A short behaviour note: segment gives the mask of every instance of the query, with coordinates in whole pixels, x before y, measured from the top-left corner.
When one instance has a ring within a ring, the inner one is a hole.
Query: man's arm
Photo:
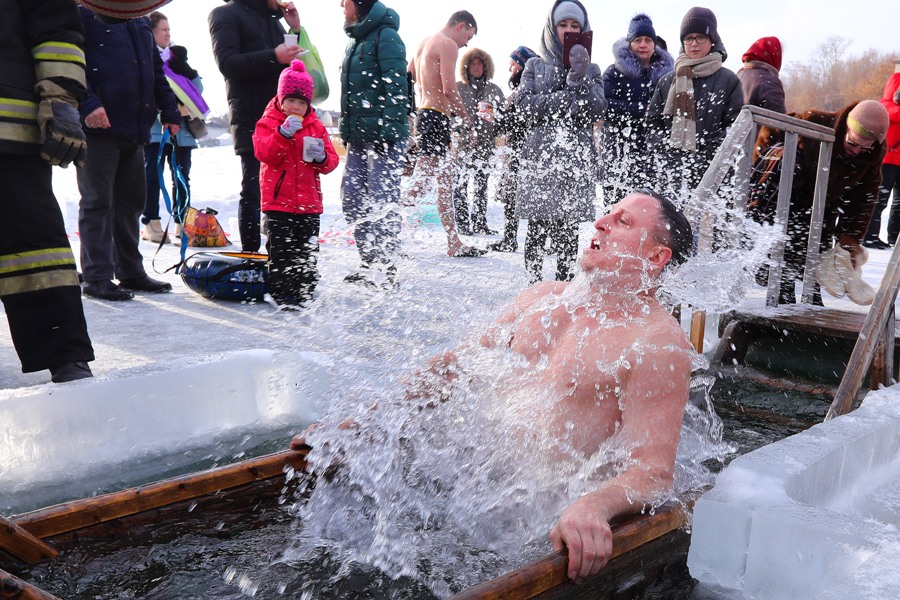
[[[622,448],[631,449],[631,465],[596,491],[585,495],[564,510],[550,534],[551,544],[556,551],[568,547],[568,577],[577,581],[593,575],[606,564],[612,552],[612,534],[608,521],[618,516],[637,512],[648,502],[655,501],[670,488],[673,474],[675,455],[680,435],[684,407],[688,398],[691,367],[690,352],[682,339],[666,347],[648,346],[638,349],[630,358],[631,367],[621,393],[622,417],[620,431],[616,436]],[[675,339],[672,335],[656,335],[651,330],[644,339]]]

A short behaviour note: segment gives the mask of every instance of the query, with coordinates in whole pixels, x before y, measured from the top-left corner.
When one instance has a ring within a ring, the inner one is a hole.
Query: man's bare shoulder
[[[657,350],[667,350],[675,352],[693,352],[693,348],[686,333],[679,322],[667,311],[661,307],[656,307],[647,317],[646,321],[642,324],[640,336],[645,343],[653,345]]]

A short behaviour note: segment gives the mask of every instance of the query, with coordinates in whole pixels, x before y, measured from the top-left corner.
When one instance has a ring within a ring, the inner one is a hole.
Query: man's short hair
[[[652,190],[646,189],[639,189],[638,193],[647,195],[656,199],[660,205],[660,221],[657,233],[658,240],[672,251],[672,256],[667,266],[677,266],[685,262],[694,254],[693,237],[692,227],[683,212],[671,201],[662,195]]]
[[[452,14],[447,24],[448,27],[454,27],[462,22],[469,28],[474,29],[477,34],[477,25],[473,15],[469,12],[465,10],[461,10]]]

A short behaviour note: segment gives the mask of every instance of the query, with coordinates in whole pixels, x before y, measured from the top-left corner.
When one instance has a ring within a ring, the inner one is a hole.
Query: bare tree
[[[801,62],[786,68],[783,77],[788,111],[800,112],[810,109],[835,111],[855,101],[866,99],[880,99],[883,87],[893,68],[893,54],[868,50],[858,57],[844,57],[851,42],[838,36],[832,36],[825,40],[817,49],[815,58],[805,63]]]

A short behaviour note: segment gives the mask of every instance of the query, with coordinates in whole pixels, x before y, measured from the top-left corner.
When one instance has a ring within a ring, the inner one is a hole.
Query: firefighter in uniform
[[[0,0],[0,67],[0,187],[0,294],[23,373],[50,369],[51,380],[58,383],[92,376],[88,363],[95,359],[84,315],[75,260],[67,238],[62,214],[52,189],[52,167],[84,162],[85,143],[77,109],[79,100],[85,93],[85,61],[83,49],[83,26],[73,0]]]

